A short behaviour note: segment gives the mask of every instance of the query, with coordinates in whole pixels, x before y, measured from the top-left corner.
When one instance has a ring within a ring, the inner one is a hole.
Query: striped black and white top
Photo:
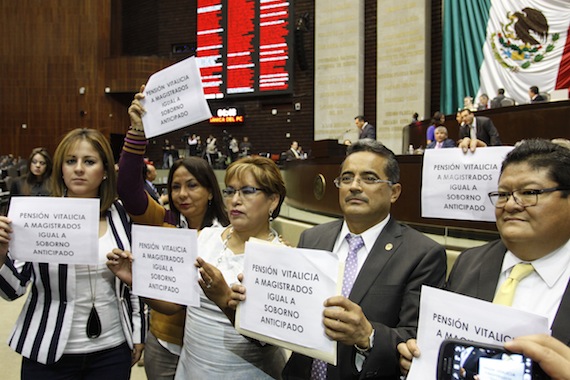
[[[11,348],[25,357],[43,364],[52,364],[61,358],[69,337],[74,312],[76,288],[75,265],[12,261],[9,253],[5,263],[0,269],[0,297],[9,300],[13,300],[25,294],[30,283],[31,286],[28,297],[16,323],[8,342]],[[132,295],[129,288],[117,278],[115,284],[115,292],[120,308],[121,325],[128,345],[132,348],[134,344],[144,343],[147,330],[147,323],[144,305],[139,297]],[[107,222],[118,248],[130,250],[131,243],[130,220],[121,205],[117,200],[107,212]]]

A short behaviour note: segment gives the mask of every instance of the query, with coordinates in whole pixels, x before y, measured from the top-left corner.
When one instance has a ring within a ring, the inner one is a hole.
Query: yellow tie
[[[517,287],[520,281],[531,273],[534,269],[532,264],[526,263],[519,263],[513,267],[509,276],[505,282],[501,286],[497,292],[494,298],[493,303],[502,305],[511,306],[513,301],[514,295]]]

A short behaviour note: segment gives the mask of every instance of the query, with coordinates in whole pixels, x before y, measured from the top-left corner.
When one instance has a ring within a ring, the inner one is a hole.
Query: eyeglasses
[[[228,187],[222,190],[222,193],[225,198],[232,198],[236,193],[240,193],[241,197],[249,199],[256,195],[256,194],[261,191],[265,191],[263,189],[250,186],[245,186],[238,189],[236,189],[232,187]]]
[[[37,165],[39,164],[40,166],[44,166],[47,164],[45,163],[47,162],[43,161],[32,160],[31,163],[33,165]]]
[[[334,182],[337,188],[341,188],[341,186],[350,186],[354,182],[355,178],[358,184],[363,183],[367,185],[371,185],[381,183],[386,183],[390,186],[394,185],[392,181],[380,179],[375,176],[371,175],[366,175],[362,177],[357,177],[353,175],[347,175],[342,175],[334,179]]]
[[[498,191],[494,192],[490,192],[488,195],[491,202],[496,208],[503,208],[506,204],[511,196],[512,195],[516,203],[521,206],[526,207],[530,207],[535,206],[538,202],[538,195],[545,193],[549,193],[557,191],[564,191],[570,189],[559,187],[551,187],[553,188],[539,189],[525,189],[517,190],[510,192],[502,192]]]

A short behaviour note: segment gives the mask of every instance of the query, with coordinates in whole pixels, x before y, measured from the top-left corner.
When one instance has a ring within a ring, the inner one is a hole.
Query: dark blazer
[[[504,98],[505,100],[505,95],[497,95],[496,97],[492,99],[490,105],[492,109],[495,108],[499,108],[502,106],[501,102]]]
[[[542,102],[546,101],[546,100],[541,94],[537,94],[535,98],[531,99],[531,103]]]
[[[499,137],[499,134],[491,119],[487,117],[481,116],[475,116],[477,128],[476,134],[478,139],[485,142],[489,146],[498,146],[503,145]],[[465,124],[460,126],[459,134],[459,138],[462,139],[466,137],[470,137],[470,133],[469,126]]]
[[[292,149],[288,149],[285,153],[285,160],[287,161],[291,161],[302,158],[300,156],[299,154],[299,157],[295,156],[295,155]]]
[[[464,251],[457,259],[450,274],[446,287],[445,289],[461,294],[492,302],[499,278],[503,260],[507,250],[504,244],[500,240],[496,240],[482,246]],[[568,345],[570,344],[570,289],[567,287],[560,304],[557,314],[551,327],[553,336]]]
[[[144,180],[144,189],[157,203],[161,203],[159,201],[160,196],[157,191],[153,186],[151,186],[147,180]]]
[[[452,141],[454,140],[447,138],[449,139],[444,140],[442,146],[442,148],[451,148],[456,147],[455,141]],[[436,141],[432,141],[431,143],[427,145],[426,149],[435,149],[437,143]]]
[[[425,284],[441,287],[445,280],[446,268],[446,255],[443,247],[412,228],[397,223],[394,219],[390,219],[371,250],[354,283],[349,299],[359,305],[375,330],[374,345],[363,365],[362,372],[357,372],[355,365],[356,348],[338,343],[337,367],[328,365],[327,379],[400,379],[398,360],[399,356],[396,347],[398,343],[416,335],[421,284]],[[343,222],[339,220],[317,226],[303,232],[297,247],[319,249],[332,251]],[[313,359],[294,352],[283,371],[283,379],[309,379]]]
[[[376,135],[377,137],[376,131],[376,127],[368,123],[363,126],[363,127],[359,134],[359,139],[363,139],[368,138],[376,140]]]

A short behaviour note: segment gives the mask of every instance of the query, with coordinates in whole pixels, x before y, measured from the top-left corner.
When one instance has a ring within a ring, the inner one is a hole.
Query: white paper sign
[[[447,338],[455,338],[496,345],[502,345],[507,341],[523,335],[549,333],[548,318],[533,314],[506,306],[493,304],[493,303],[422,285],[417,336],[417,343],[422,356],[413,359],[412,364],[407,380],[416,380],[435,379],[438,355],[441,342]]]
[[[265,336],[329,354],[331,362],[336,359],[336,343],[325,335],[323,322],[324,300],[338,294],[339,263],[337,256],[327,251],[296,248],[249,241],[245,244],[244,285],[247,290],[247,298],[239,306],[239,328]],[[295,347],[286,347],[296,351]]]
[[[433,218],[495,222],[494,207],[487,196],[489,192],[496,191],[502,162],[507,154],[514,147],[487,147],[477,149],[474,153],[470,152],[464,153],[460,148],[438,149],[429,149],[425,151],[423,159],[421,200],[422,212],[422,217]]]
[[[209,119],[212,115],[204,95],[202,85],[200,73],[193,56],[164,69],[152,75],[147,82],[144,93],[145,97],[141,102],[147,111],[142,117],[146,137],[150,138],[185,127]]]
[[[197,230],[133,225],[132,232],[132,251],[134,258],[132,266],[133,279],[132,283],[133,293],[140,296],[167,301],[189,306],[199,306],[198,279],[198,272],[194,265],[197,255]]]
[[[499,358],[489,358],[481,357],[479,361],[478,371],[479,379],[494,380],[515,380],[524,379],[525,364],[520,360],[502,360]],[[517,357],[522,359],[522,355],[513,355],[513,357]]]
[[[98,241],[99,237],[100,199],[56,197],[27,197],[12,197],[8,216],[12,222],[13,233],[10,245],[10,254],[13,258],[24,261],[41,262],[63,264],[99,265]]]

